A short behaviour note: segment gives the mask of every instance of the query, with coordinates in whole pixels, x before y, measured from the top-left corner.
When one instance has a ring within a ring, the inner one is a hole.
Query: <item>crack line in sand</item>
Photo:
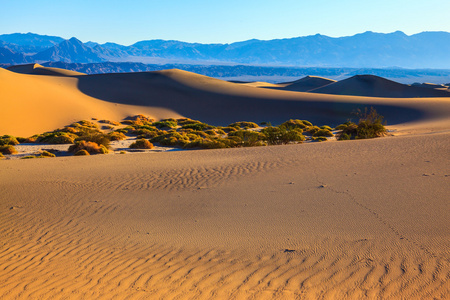
[[[419,248],[423,251],[429,256],[433,258],[438,258],[438,256],[434,253],[429,250],[424,246],[400,233],[401,232],[391,224],[381,217],[377,212],[365,205],[357,201],[355,197],[348,190],[344,191],[340,191],[328,186],[322,181],[320,180],[318,175],[316,171],[313,171],[316,180],[319,184],[319,188],[323,188],[327,187],[331,191],[338,194],[343,194],[348,196],[353,203],[360,207],[369,212],[380,222],[389,228],[390,232],[391,231],[402,240],[404,240],[410,243]]]

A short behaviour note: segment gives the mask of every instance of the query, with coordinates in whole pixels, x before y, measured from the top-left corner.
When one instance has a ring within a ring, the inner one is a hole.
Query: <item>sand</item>
[[[263,107],[277,114],[277,104],[304,109],[305,114],[330,121],[335,113],[354,104],[374,104],[388,112],[394,121],[390,127],[394,135],[378,139],[248,148],[184,151],[0,161],[0,299],[365,299],[448,299],[450,295],[450,252],[449,188],[450,111],[449,98],[384,99],[371,97],[338,96],[262,89],[224,82],[177,71],[128,75],[74,77],[14,74],[0,69],[0,75],[12,84],[26,84],[50,95],[50,85],[61,86],[61,93],[67,93],[75,112],[80,103],[87,104],[86,115],[112,105],[110,117],[119,117],[124,106],[147,109],[152,113],[155,106],[184,116],[189,106],[182,102],[205,103],[206,107],[196,106],[198,116],[207,116],[207,101],[217,108],[222,102],[222,121],[243,116],[270,115],[270,111],[258,110],[241,112],[231,106],[238,100],[244,108],[258,98]],[[128,90],[128,101],[113,109],[125,95],[117,95],[114,86],[142,86],[145,81],[147,88]],[[55,117],[39,105],[38,115],[43,123]],[[174,96],[157,106],[157,95]],[[336,107],[332,111],[315,111],[331,103]],[[219,100],[209,97],[194,99],[194,95],[216,95]],[[95,83],[113,90],[94,90]],[[138,95],[149,96],[141,101]],[[288,113],[281,109],[280,117]],[[88,108],[97,102],[99,107]]]
[[[142,299],[193,298],[208,299],[241,298],[312,299],[373,298],[444,299],[449,297],[449,249],[450,243],[448,191],[449,133],[383,138],[373,140],[235,149],[191,151],[151,154],[3,161],[0,173],[2,194],[1,205],[0,291],[4,299],[57,298],[135,298]]]

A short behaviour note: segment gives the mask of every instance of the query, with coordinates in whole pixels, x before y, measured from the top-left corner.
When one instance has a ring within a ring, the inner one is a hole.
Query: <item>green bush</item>
[[[157,122],[153,122],[152,125],[160,129],[165,128],[173,128],[177,127],[177,121],[174,119],[165,119],[167,120],[162,120]]]
[[[312,137],[312,141],[320,142],[327,141],[327,138],[324,136],[318,136],[316,137]]]
[[[295,129],[290,130],[283,126],[278,127],[267,127],[260,131],[265,136],[264,140],[265,139],[269,145],[278,145],[287,144],[293,142],[301,142],[305,140],[301,130]]]
[[[20,144],[19,143],[19,141],[14,137],[9,135],[5,135],[0,137],[0,146],[8,145],[12,145],[12,146]]]
[[[56,155],[48,151],[44,150],[40,153],[40,157],[55,157]]]
[[[322,125],[324,126],[320,126],[320,129],[325,129],[329,131],[332,131],[333,130],[330,126],[326,125]]]
[[[265,144],[265,138],[266,136],[262,133],[254,131],[244,130],[237,130],[239,131],[230,132],[229,137],[235,137],[239,138],[239,142],[240,146],[247,147],[260,146],[264,146]]]
[[[90,155],[90,154],[87,150],[83,149],[79,150],[73,155],[76,156],[81,156]]]
[[[326,129],[320,129],[316,131],[313,135],[313,137],[332,137],[334,136],[332,132],[330,130]]]
[[[291,119],[279,125],[279,127],[285,127],[288,129],[292,129],[296,128],[303,129],[309,126],[310,125],[305,125],[303,121],[301,120],[295,120]]]
[[[366,107],[363,113],[359,109],[356,114],[359,118],[358,124],[351,122],[347,122],[336,127],[337,130],[341,130],[341,133],[338,134],[338,140],[359,139],[366,139],[378,137],[385,135],[387,131],[385,127],[385,122],[383,122],[383,116],[379,115],[372,106],[369,111]]]
[[[152,143],[149,141],[145,139],[139,139],[130,145],[130,148],[137,149],[152,149],[154,147]]]
[[[4,146],[0,146],[0,153],[5,154],[16,154],[17,152],[13,145],[2,145]]]
[[[49,144],[71,144],[73,143],[76,136],[75,134],[64,132],[60,132],[56,131],[58,132],[51,132],[42,134],[37,137],[36,142],[40,143]]]
[[[236,122],[229,125],[228,126],[228,127],[243,128],[245,127],[250,128],[255,128],[259,127],[256,123],[252,122],[242,121],[238,122]]]

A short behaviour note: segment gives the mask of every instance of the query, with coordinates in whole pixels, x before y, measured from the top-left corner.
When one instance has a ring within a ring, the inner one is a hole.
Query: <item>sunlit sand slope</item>
[[[20,161],[1,161],[0,173],[0,299],[262,299],[449,299],[450,275],[449,255],[450,243],[448,188],[450,135],[443,133],[356,141],[267,147],[110,156],[74,157]]]
[[[77,78],[64,76],[42,76],[19,74],[0,68],[0,135],[9,134],[20,136],[27,136],[56,129],[79,120],[95,118],[118,120],[134,114],[143,113],[157,118],[177,116],[178,114],[168,109],[152,108],[113,103],[93,98],[79,91]]]

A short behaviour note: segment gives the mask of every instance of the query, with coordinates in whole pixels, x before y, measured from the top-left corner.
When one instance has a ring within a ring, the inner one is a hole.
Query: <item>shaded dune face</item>
[[[336,125],[355,117],[351,112],[369,106],[373,106],[388,119],[394,123],[412,122],[423,117],[423,112],[417,109],[387,102],[366,100],[360,101],[346,97],[277,91],[265,89],[257,89],[178,70],[120,74],[109,74],[80,76],[78,86],[83,93],[95,98],[115,103],[154,107],[162,107],[171,109],[182,115],[219,125],[225,125],[240,120],[247,120],[257,122],[270,122],[278,124],[292,118],[298,118],[307,119],[314,123]]]
[[[296,81],[279,84],[279,86],[274,88],[277,89],[291,91],[303,92],[307,92],[311,90],[319,88],[336,82],[337,81],[331,79],[315,76],[307,76],[303,78]]]
[[[425,89],[420,87],[401,84],[384,78],[372,75],[357,75],[350,78],[310,91],[310,92],[317,93],[341,95],[349,95],[373,97],[411,98],[418,97],[447,97],[450,95],[443,91]]]

